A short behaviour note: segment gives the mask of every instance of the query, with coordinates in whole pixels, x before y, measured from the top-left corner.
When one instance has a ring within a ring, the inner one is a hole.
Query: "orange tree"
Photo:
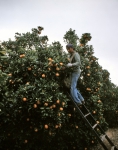
[[[59,42],[55,42],[50,45],[47,44],[48,38],[47,36],[42,36],[40,35],[43,29],[40,25],[37,29],[32,29],[32,32],[28,32],[24,34],[16,33],[14,42],[10,40],[1,43],[1,50],[7,51],[8,59],[1,59],[1,71],[7,74],[5,85],[1,87],[1,95],[0,93],[1,101],[0,103],[1,127],[0,131],[1,135],[1,143],[0,148],[5,149],[37,149],[46,150],[44,149],[54,150],[63,149],[61,150],[72,149],[78,149],[82,150],[85,149],[87,150],[92,144],[96,143],[96,139],[88,127],[84,125],[84,123],[74,107],[71,101],[67,98],[66,90],[63,83],[63,79],[66,71],[67,72],[72,70],[63,70],[64,65],[68,63],[67,54],[63,50],[63,48]],[[103,128],[106,129],[106,122],[103,116],[103,103],[100,96],[105,97],[105,94],[102,93],[103,83],[103,78],[102,67],[98,64],[97,59],[93,54],[93,50],[92,46],[88,46],[87,43],[91,38],[90,34],[87,33],[83,34],[80,40],[80,46],[78,43],[79,38],[71,28],[64,36],[65,43],[74,43],[76,50],[80,53],[82,62],[82,67],[81,65],[82,72],[81,77],[78,83],[78,87],[82,93],[86,101],[87,106],[93,114],[97,121],[102,124]]]

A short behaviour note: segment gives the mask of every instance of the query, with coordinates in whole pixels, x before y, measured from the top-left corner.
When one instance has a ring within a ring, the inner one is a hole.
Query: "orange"
[[[63,64],[61,61],[60,63],[61,67]]]
[[[95,112],[97,111],[93,111],[93,114],[97,113]]]
[[[28,143],[28,140],[25,140],[24,143]]]
[[[38,128],[35,128],[34,131],[37,132],[38,132]]]
[[[44,106],[48,106],[48,103],[44,103]]]
[[[40,100],[37,100],[37,104],[40,104]]]
[[[102,100],[98,100],[99,104],[101,101]]]
[[[56,70],[59,71],[61,69],[57,67],[56,66]]]
[[[88,76],[90,76],[89,72],[87,75]]]
[[[65,102],[62,102],[63,107],[65,104]]]
[[[91,89],[89,88],[85,89],[88,91],[91,91]]]
[[[56,105],[54,104],[53,103],[52,108],[56,108]]]
[[[58,128],[60,126],[56,125],[55,124],[55,128]]]
[[[78,129],[78,126],[76,124],[75,128]]]
[[[64,108],[60,107],[60,110],[63,111],[63,109]]]
[[[37,104],[34,104],[33,107],[36,108],[37,108]]]
[[[12,76],[11,72],[9,75],[8,73],[8,76]]]
[[[52,61],[52,58],[48,58],[49,61]]]
[[[60,100],[55,101],[57,102],[58,105],[60,102]]]
[[[45,74],[42,74],[42,77],[45,78]]]
[[[59,73],[56,73],[57,78],[59,75]]]
[[[69,117],[71,117],[71,114],[68,114]]]
[[[27,101],[27,97],[26,99],[24,96],[23,101]]]
[[[46,123],[44,127],[46,129],[48,129],[48,125]]]
[[[27,122],[28,121],[31,119],[27,118]]]
[[[91,142],[92,143],[94,143],[93,139]]]
[[[28,67],[29,72],[32,68]]]
[[[89,69],[91,67],[89,66],[85,67]]]

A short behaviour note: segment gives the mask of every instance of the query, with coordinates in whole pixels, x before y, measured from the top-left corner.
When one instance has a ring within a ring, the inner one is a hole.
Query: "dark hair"
[[[71,44],[67,44],[66,47],[67,49],[72,48],[74,49],[73,45]]]

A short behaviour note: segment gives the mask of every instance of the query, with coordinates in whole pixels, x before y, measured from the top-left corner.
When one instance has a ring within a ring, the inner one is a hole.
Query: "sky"
[[[76,33],[80,38],[83,33],[90,33],[92,37],[91,41],[87,44],[93,45],[94,50],[94,54],[98,59],[99,64],[110,73],[111,82],[118,86],[118,79],[117,81],[118,73],[117,61],[118,59],[118,37],[117,39],[118,33],[118,0],[0,0],[0,41],[6,41],[10,38],[13,40],[16,32],[23,33],[30,32],[32,28],[37,28],[38,25],[44,27],[44,32],[43,30],[42,35],[47,35],[49,39],[49,44],[55,41],[59,41],[63,45],[65,50],[65,44],[63,41],[63,37],[67,31],[71,28],[76,31]]]

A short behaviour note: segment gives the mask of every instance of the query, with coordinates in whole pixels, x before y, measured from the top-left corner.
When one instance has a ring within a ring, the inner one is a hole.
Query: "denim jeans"
[[[75,72],[71,74],[71,87],[70,92],[73,99],[76,103],[82,104],[82,101],[84,101],[84,99],[80,93],[77,89],[76,87],[77,85],[78,78],[80,77],[80,73],[77,73]]]

